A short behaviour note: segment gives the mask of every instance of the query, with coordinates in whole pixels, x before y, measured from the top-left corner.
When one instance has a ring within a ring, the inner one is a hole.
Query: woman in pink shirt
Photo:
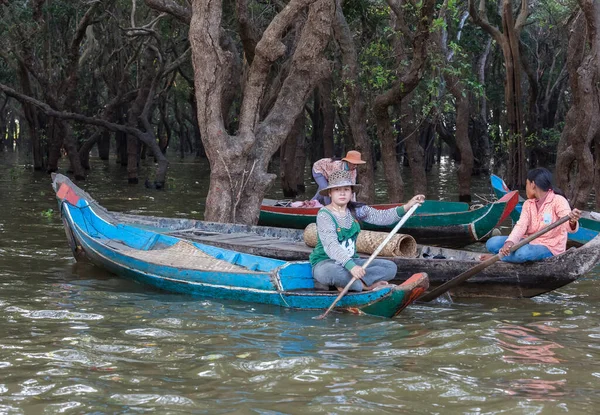
[[[365,164],[366,162],[361,159],[361,153],[354,150],[352,150],[347,153],[345,157],[341,159],[331,158],[324,158],[319,160],[313,164],[312,173],[314,179],[318,186],[317,192],[316,193],[312,200],[318,200],[321,204],[326,205],[330,204],[331,200],[328,196],[324,196],[320,194],[321,191],[328,187],[329,177],[334,171],[345,170],[349,171],[354,184],[356,184],[357,174],[357,170],[356,169],[358,164]]]
[[[501,259],[507,262],[520,263],[530,261],[537,261],[566,251],[567,233],[572,233],[578,231],[578,222],[581,212],[577,209],[571,209],[567,200],[559,189],[552,187],[552,174],[546,168],[536,168],[528,172],[526,184],[526,191],[527,199],[523,204],[520,218],[508,237],[504,236],[491,237],[486,244],[487,249],[494,254],[500,253],[505,256]],[[566,215],[570,217],[569,221],[542,235],[530,243],[510,254],[510,248],[524,238],[555,222]]]

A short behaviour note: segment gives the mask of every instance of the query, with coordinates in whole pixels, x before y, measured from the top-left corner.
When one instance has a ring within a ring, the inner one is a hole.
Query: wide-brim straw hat
[[[348,151],[346,155],[342,160],[353,164],[364,164],[367,162],[361,159],[361,153],[357,151],[353,150],[349,151]]]
[[[362,185],[353,183],[350,171],[344,170],[339,170],[335,171],[329,176],[329,186],[319,191],[319,194],[323,196],[327,196],[330,189],[341,187],[351,187],[353,192],[358,194]]]

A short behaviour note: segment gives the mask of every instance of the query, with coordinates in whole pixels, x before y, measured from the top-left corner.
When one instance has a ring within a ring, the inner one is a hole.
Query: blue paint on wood
[[[202,270],[178,267],[136,258],[132,251],[157,253],[180,242],[178,238],[123,224],[114,224],[104,219],[82,198],[75,207],[64,201],[61,207],[68,227],[73,231],[77,243],[92,262],[114,273],[164,290],[193,295],[261,303],[301,309],[326,309],[339,294],[335,291],[315,291],[311,265],[307,262],[289,262],[241,253],[198,243],[191,243],[194,247],[211,256],[242,268],[238,270]],[[391,285],[371,292],[349,293],[337,303],[340,308],[363,308],[378,303],[378,307],[369,307],[382,316],[392,316],[402,308],[412,289],[400,286]]]

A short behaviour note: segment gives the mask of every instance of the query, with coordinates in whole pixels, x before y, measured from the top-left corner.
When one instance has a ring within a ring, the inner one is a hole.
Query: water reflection
[[[515,379],[517,380],[510,381],[506,387],[505,391],[508,395],[515,396],[521,396],[536,400],[553,401],[566,395],[566,380],[557,380],[533,379]]]
[[[562,361],[557,358],[554,349],[560,349],[564,347],[554,341],[542,340],[534,334],[547,334],[556,332],[560,329],[547,326],[542,323],[533,323],[526,326],[512,325],[502,325],[496,331],[501,335],[497,340],[499,346],[509,354],[503,356],[504,360],[510,363],[559,363]]]

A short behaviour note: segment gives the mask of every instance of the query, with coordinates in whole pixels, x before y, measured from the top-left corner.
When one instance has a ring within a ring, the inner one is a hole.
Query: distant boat
[[[518,192],[510,192],[496,202],[470,210],[468,203],[437,201],[427,200],[407,221],[400,232],[413,236],[418,243],[449,247],[462,247],[481,240],[489,236],[495,227],[507,218],[518,202]],[[320,207],[297,207],[283,206],[275,200],[265,199],[262,204],[259,219],[259,225],[289,228],[304,229],[307,225],[316,221],[316,217]],[[373,225],[365,223],[361,225],[364,229],[383,231],[390,230],[393,226],[386,227]],[[402,206],[402,204],[371,205],[379,209],[385,209]]]
[[[568,241],[569,245],[580,246],[590,241],[597,236],[600,231],[600,213],[594,212],[583,212],[579,222],[579,229],[577,232],[568,234]],[[491,183],[495,193],[498,198],[504,197],[510,190],[501,177],[491,174]],[[511,218],[515,223],[519,220],[524,200],[521,196],[519,202],[511,214]]]
[[[338,291],[315,290],[311,265],[307,262],[290,262],[237,252],[196,242],[122,223],[63,175],[53,174],[53,187],[56,193],[67,238],[76,259],[88,259],[93,263],[113,273],[168,291],[186,294],[267,304],[296,309],[319,310],[328,308],[337,297]],[[425,273],[416,273],[400,285],[391,284],[368,291],[347,293],[337,304],[336,309],[385,317],[394,317],[428,288],[428,279]]]

